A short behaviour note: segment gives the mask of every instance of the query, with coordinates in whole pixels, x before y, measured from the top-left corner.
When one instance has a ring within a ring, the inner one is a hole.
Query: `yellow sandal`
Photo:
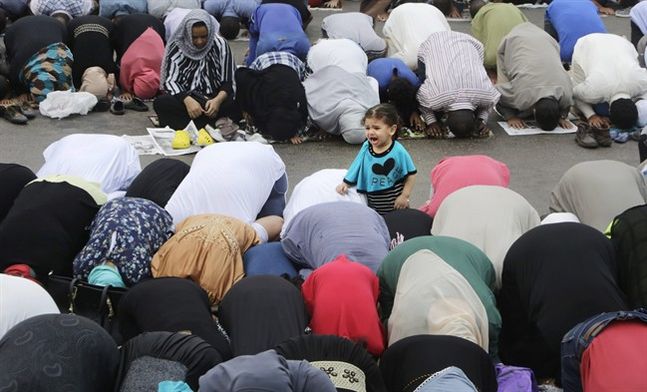
[[[205,128],[201,128],[198,132],[197,143],[197,145],[202,147],[210,145],[216,142],[214,140]]]
[[[177,130],[174,137],[171,145],[173,149],[185,149],[189,148],[191,143],[191,139],[188,132],[185,130]]]

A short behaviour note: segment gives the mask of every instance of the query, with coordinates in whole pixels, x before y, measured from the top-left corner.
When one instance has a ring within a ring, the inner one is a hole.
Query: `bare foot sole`
[[[322,4],[322,8],[330,8],[335,9],[342,8],[341,0],[331,0]]]
[[[292,136],[294,137],[290,138],[290,143],[294,145],[302,144],[304,140],[301,136]]]
[[[384,12],[385,13],[378,14],[376,18],[377,20],[381,22],[385,22],[388,19],[389,15],[388,13]]]

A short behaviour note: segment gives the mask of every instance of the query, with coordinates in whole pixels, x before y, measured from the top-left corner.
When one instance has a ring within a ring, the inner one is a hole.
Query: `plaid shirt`
[[[296,71],[301,81],[303,81],[307,75],[306,66],[299,58],[292,54],[287,52],[279,52],[275,51],[273,52],[267,52],[257,57],[250,66],[250,68],[259,71],[267,68],[272,65],[279,64],[288,66]]]
[[[61,12],[66,14],[71,18],[87,15],[93,10],[93,4],[92,0],[32,0],[30,5],[33,15],[46,15],[50,16],[56,12]]]

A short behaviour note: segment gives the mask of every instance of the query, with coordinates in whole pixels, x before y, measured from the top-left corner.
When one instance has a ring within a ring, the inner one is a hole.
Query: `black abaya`
[[[189,165],[179,160],[167,158],[162,158],[151,163],[142,170],[133,181],[126,192],[126,197],[137,197],[151,200],[161,207],[164,208],[170,198],[184,178],[188,173],[190,169]]]
[[[14,203],[14,201],[25,186],[28,183],[36,178],[36,175],[29,169],[23,166],[16,164],[8,164],[0,163],[0,223],[2,222],[10,210]]]

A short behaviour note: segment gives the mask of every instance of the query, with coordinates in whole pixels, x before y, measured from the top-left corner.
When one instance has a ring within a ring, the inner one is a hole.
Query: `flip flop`
[[[124,104],[125,109],[127,109],[139,112],[147,112],[149,109],[147,105],[140,99],[136,97],[133,97],[133,99],[129,101]]]

